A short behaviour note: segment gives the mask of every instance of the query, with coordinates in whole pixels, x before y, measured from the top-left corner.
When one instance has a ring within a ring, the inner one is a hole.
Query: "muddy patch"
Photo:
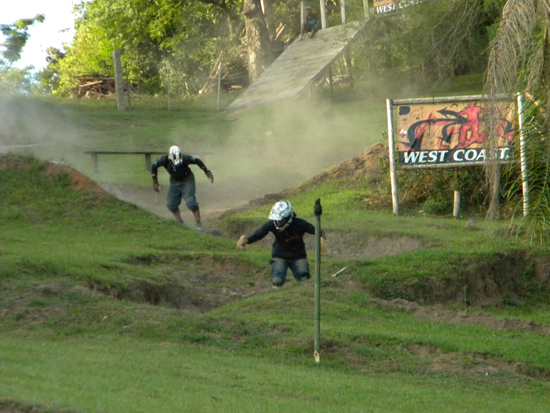
[[[425,243],[418,239],[411,237],[369,237],[366,241],[364,235],[361,237],[351,234],[341,234],[337,232],[330,232],[328,236],[328,242],[329,252],[333,257],[341,259],[373,259],[401,254],[405,252],[411,251],[425,247]]]

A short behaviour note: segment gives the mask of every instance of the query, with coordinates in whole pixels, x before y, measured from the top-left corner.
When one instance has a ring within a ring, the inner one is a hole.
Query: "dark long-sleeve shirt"
[[[278,258],[295,260],[298,259],[307,258],[305,246],[303,239],[304,233],[315,234],[315,227],[307,221],[295,217],[287,228],[283,231],[278,231],[273,221],[271,220],[267,222],[260,228],[247,238],[248,244],[261,240],[270,232],[274,234],[275,240],[272,246],[272,258]]]
[[[183,159],[181,164],[177,166],[173,166],[169,160],[167,155],[163,155],[156,160],[152,166],[151,170],[152,174],[153,181],[157,183],[157,172],[159,167],[164,167],[170,176],[170,183],[175,183],[183,181],[188,175],[192,173],[188,165],[194,164],[198,166],[205,172],[207,171],[205,164],[199,159],[193,157],[189,155],[183,155]]]

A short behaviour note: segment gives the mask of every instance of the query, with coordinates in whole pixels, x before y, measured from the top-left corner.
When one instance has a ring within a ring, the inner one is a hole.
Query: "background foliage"
[[[229,62],[242,54],[243,40],[245,36],[241,0],[224,1],[214,0],[192,1],[176,0],[150,1],[94,0],[75,6],[76,34],[72,45],[58,54],[46,69],[56,75],[46,75],[39,78],[45,90],[68,96],[77,76],[108,74],[113,72],[112,51],[120,48],[128,76],[141,81],[143,93],[165,93],[169,77],[172,89],[183,96],[196,96],[219,61]],[[344,73],[351,69],[357,78],[402,76],[406,75],[429,84],[445,81],[457,75],[483,72],[486,66],[488,47],[501,17],[505,0],[439,0],[426,2],[390,15],[378,15],[370,24],[360,40],[353,46],[349,59],[335,70]],[[299,34],[300,4],[297,0],[272,0],[275,25],[285,29],[278,46],[274,43],[270,46],[278,50],[281,46],[290,42]],[[347,0],[346,5],[348,21],[364,19],[363,1]],[[338,2],[327,2],[327,20],[329,25],[342,24]],[[310,4],[319,9],[316,1]]]
[[[550,164],[548,158],[550,151],[544,138],[548,130],[548,112],[549,75],[547,62],[550,48],[548,39],[550,2],[546,0],[440,0],[426,1],[393,14],[371,17],[371,23],[343,59],[334,65],[334,74],[352,74],[356,82],[367,86],[367,92],[376,82],[385,82],[387,95],[391,95],[397,76],[429,96],[438,85],[451,83],[457,76],[479,76],[486,74],[486,95],[526,90],[539,107],[527,117],[525,136],[533,150],[530,155],[532,190],[532,212],[526,221],[543,239],[549,215],[550,195],[547,183],[548,172],[541,166]],[[244,35],[243,1],[204,0],[200,1],[172,0],[157,1],[91,0],[75,7],[75,14],[77,31],[72,45],[63,51],[51,50],[48,68],[36,75],[29,69],[13,69],[10,64],[18,59],[28,37],[28,27],[43,20],[44,15],[0,27],[7,39],[3,45],[0,72],[0,89],[9,92],[70,94],[79,75],[112,74],[112,51],[119,48],[123,53],[123,62],[127,76],[140,81],[142,94],[165,94],[169,83],[172,93],[188,98],[199,95],[219,63],[240,60],[239,68],[247,66],[242,52]],[[504,172],[507,182],[501,187],[502,172],[497,164],[487,167],[489,188],[489,218],[499,213],[501,201],[507,196],[518,204],[521,172],[513,166]],[[276,23],[285,26],[283,44],[292,41],[298,33],[300,3],[295,0],[272,0]],[[362,1],[351,0],[346,3],[350,19],[364,19]],[[329,24],[339,24],[338,2],[327,2]]]

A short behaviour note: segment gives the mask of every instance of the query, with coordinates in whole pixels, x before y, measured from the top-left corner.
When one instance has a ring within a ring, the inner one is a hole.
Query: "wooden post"
[[[460,217],[460,209],[461,195],[460,191],[454,191],[454,201],[453,216],[455,219],[459,219]]]
[[[168,102],[168,109],[170,112],[171,108],[171,94],[170,75],[170,70],[168,67],[167,72],[167,84]]]
[[[390,176],[392,196],[393,211],[394,215],[399,215],[398,189],[397,186],[397,175],[395,161],[394,133],[393,120],[393,102],[391,99],[387,99],[387,110],[388,132],[389,161],[390,165]]]
[[[328,69],[329,84],[330,88],[330,97],[332,103],[334,99],[333,92],[333,81],[332,68],[332,64]]]
[[[217,109],[219,112],[220,108],[220,104],[221,86],[221,70],[222,62],[220,61],[218,69],[218,88],[217,105]]]
[[[344,59],[344,63],[346,67],[348,74],[351,88],[353,89],[354,87],[354,79],[353,64],[351,56],[351,51],[349,47],[345,52]]]
[[[115,73],[115,83],[118,105],[118,111],[126,111],[124,92],[124,85],[123,72],[121,62],[121,51],[117,49],[113,51],[113,57]]]
[[[326,29],[327,27],[327,22],[326,13],[325,2],[324,0],[320,0],[320,14],[322,25],[322,29]]]
[[[128,104],[128,109],[132,110],[131,109],[131,105],[130,88],[130,83],[128,71],[127,64],[125,64],[125,73],[126,77],[125,84],[125,89],[128,93],[127,92]]]
[[[99,173],[98,166],[98,157],[96,153],[92,153],[91,155],[93,164],[93,167],[94,173]]]
[[[152,167],[151,154],[149,153],[147,153],[143,155],[145,155],[145,159],[146,171],[151,172]]]
[[[264,15],[267,29],[269,34],[270,42],[274,40],[276,34],[276,30],[274,18],[274,14],[272,5],[272,1],[261,0],[262,11]]]
[[[363,0],[364,14],[365,20],[369,20],[370,16],[368,0]]]
[[[341,0],[341,20],[342,24],[346,24],[347,23],[346,8],[345,4],[345,0]]]

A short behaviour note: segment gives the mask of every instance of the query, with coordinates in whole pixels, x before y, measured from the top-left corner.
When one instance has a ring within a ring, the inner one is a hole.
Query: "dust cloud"
[[[226,139],[211,151],[216,154],[206,159],[207,166],[219,177],[220,186],[215,189],[198,185],[204,200],[217,197],[217,204],[239,204],[271,193],[275,193],[304,182],[326,169],[339,164],[362,153],[365,149],[382,140],[385,125],[385,109],[383,103],[379,112],[374,114],[360,111],[349,111],[345,108],[332,105],[328,101],[303,99],[297,101],[280,103],[264,108],[255,108],[233,118],[229,113]]]
[[[198,199],[204,220],[214,219],[227,209],[247,204],[251,200],[300,184],[324,170],[360,154],[367,148],[383,140],[383,134],[386,127],[384,101],[331,104],[327,98],[312,97],[298,99],[250,109],[238,115],[228,114],[215,131],[219,136],[213,145],[210,140],[195,136],[186,140],[181,137],[189,135],[184,125],[178,126],[166,136],[159,137],[156,150],[168,149],[174,143],[179,144],[184,152],[197,151],[191,154],[202,159],[215,176],[214,184],[210,184],[200,169],[192,166],[196,178]],[[137,205],[163,217],[172,218],[165,206],[168,175],[163,169],[159,174],[162,188],[160,195],[152,191],[150,174],[145,171],[143,156],[125,157],[122,167],[131,161],[136,184],[130,185],[117,181],[116,172],[103,165],[100,155],[101,173],[95,175],[91,169],[91,157],[82,153],[102,139],[93,135],[101,134],[101,130],[90,130],[69,110],[65,110],[61,104],[50,104],[47,99],[13,98],[0,98],[0,153],[12,152],[32,154],[42,159],[66,164],[89,176],[106,190],[119,198]],[[182,207],[183,220],[192,221],[190,212]],[[104,150],[118,149],[117,142],[108,142]],[[136,143],[134,148],[125,147],[125,150],[149,150]],[[198,131],[202,126],[212,137],[212,125],[200,125]]]

